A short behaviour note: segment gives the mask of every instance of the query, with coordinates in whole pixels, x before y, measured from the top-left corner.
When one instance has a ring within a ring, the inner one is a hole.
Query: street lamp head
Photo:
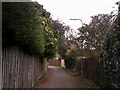
[[[80,19],[69,19],[72,20],[82,20]]]
[[[84,22],[83,24],[83,21],[81,19],[69,19],[72,20],[77,20],[81,21],[83,27]]]

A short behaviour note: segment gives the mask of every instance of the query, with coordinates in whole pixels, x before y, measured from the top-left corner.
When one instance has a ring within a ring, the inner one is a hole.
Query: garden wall
[[[40,79],[42,75],[46,72],[47,68],[47,60],[40,59],[40,57],[36,56],[32,56],[25,53],[18,49],[19,48],[13,47],[15,48],[3,48],[2,53],[2,88],[32,88],[34,86],[38,79]]]

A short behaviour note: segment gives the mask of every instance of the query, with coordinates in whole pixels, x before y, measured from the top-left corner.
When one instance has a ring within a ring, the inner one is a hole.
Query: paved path
[[[88,87],[86,86],[82,84],[81,85],[80,78],[76,76],[73,76],[71,72],[68,70],[58,67],[53,66],[49,66],[48,71],[39,81],[35,87],[36,88],[84,88]]]

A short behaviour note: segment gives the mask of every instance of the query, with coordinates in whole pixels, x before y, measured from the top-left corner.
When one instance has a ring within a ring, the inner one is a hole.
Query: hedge
[[[4,2],[2,6],[2,14],[3,20],[2,18],[3,30],[2,32],[3,36],[3,47],[6,46],[17,46],[24,50],[26,52],[32,54],[43,56],[45,56],[44,54],[47,48],[46,49],[46,45],[52,44],[50,43],[53,42],[53,46],[51,47],[55,46],[56,41],[54,40],[51,41],[46,38],[54,38],[55,40],[54,33],[50,25],[50,13],[45,10],[42,5],[41,5],[36,2]],[[49,36],[47,30],[51,31],[53,35],[51,36]],[[57,48],[54,48],[54,52],[56,49]],[[48,27],[48,29],[45,28]],[[51,53],[50,51],[49,53]]]

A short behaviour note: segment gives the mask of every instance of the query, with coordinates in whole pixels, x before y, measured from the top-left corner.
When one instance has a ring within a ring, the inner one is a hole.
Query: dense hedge
[[[108,34],[106,38],[105,43],[103,49],[101,53],[101,57],[100,59],[102,64],[103,64],[105,79],[104,77],[105,81],[104,79],[105,83],[105,87],[109,87],[116,88],[120,87],[120,16],[119,14],[116,20],[113,25],[112,29],[111,30]],[[120,10],[119,11],[120,13]]]
[[[18,46],[28,53],[35,54],[37,54],[41,56],[45,56],[46,49],[47,50],[48,50],[47,46],[50,45],[52,41],[53,46],[50,48],[50,46],[48,47],[51,49],[54,51],[56,50],[55,45],[56,41],[55,42],[54,32],[53,32],[51,27],[50,24],[51,19],[50,18],[50,13],[45,10],[42,5],[41,5],[36,2],[4,2],[2,6],[2,14],[3,20],[2,18],[3,24],[3,32],[2,30],[3,38],[3,46],[10,46],[8,45],[15,46],[13,45]],[[54,40],[50,40],[52,38],[54,38]],[[49,50],[50,52],[48,53],[51,53],[51,51]],[[54,46],[54,48],[52,48],[52,47]],[[52,54],[53,55],[56,53]],[[51,33],[52,31],[52,35]],[[49,41],[48,39],[49,38]]]

